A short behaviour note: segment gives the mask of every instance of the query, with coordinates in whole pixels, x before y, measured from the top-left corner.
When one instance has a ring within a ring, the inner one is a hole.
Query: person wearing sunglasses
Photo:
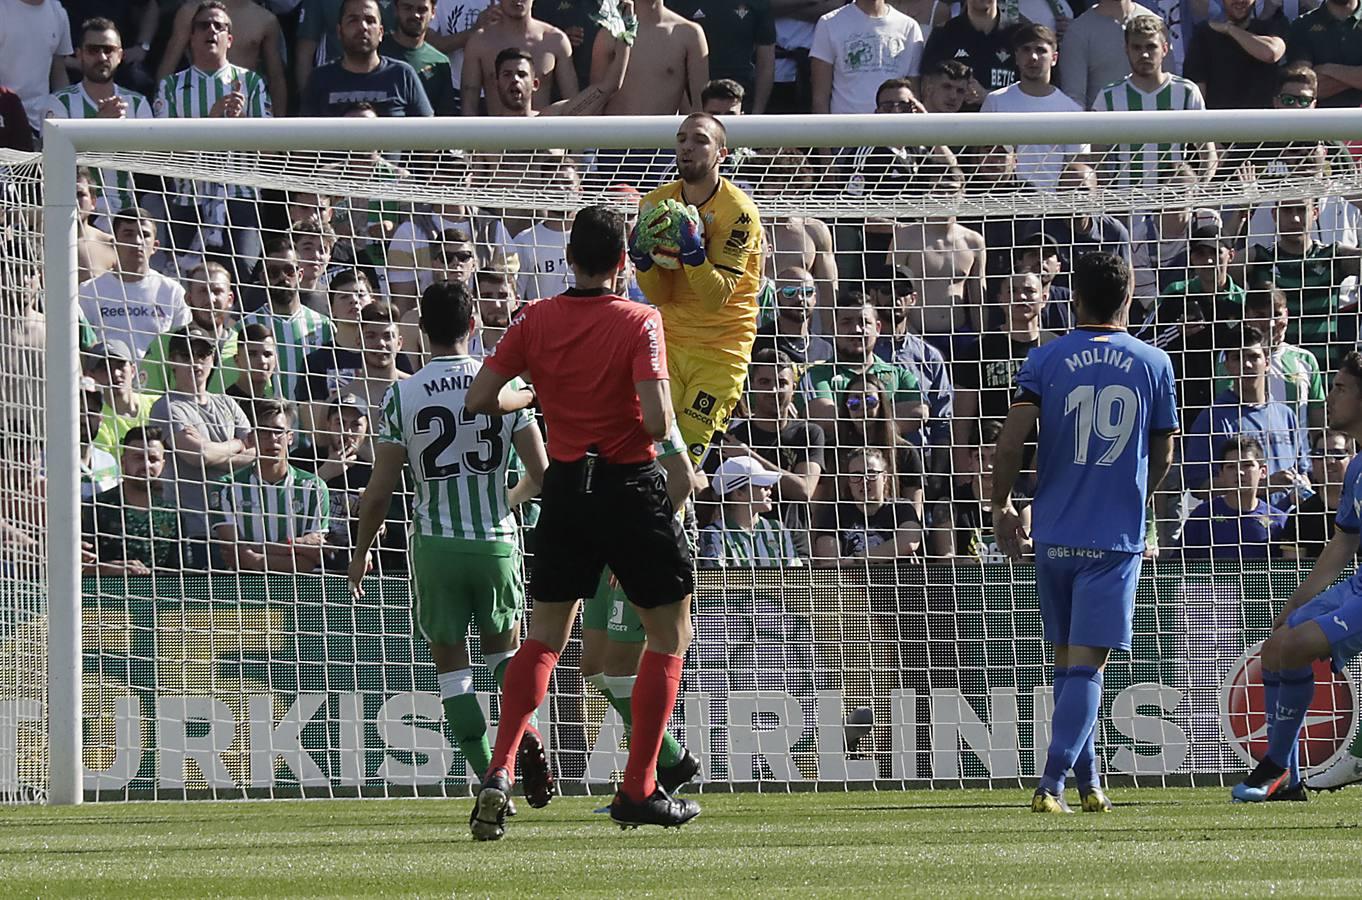
[[[1313,469],[1317,475],[1315,485],[1317,491],[1298,505],[1289,518],[1282,540],[1288,551],[1285,555],[1293,558],[1310,560],[1318,557],[1333,534],[1335,517],[1341,501],[1344,472],[1358,450],[1355,443],[1345,432],[1328,430],[1319,432],[1312,445]]]
[[[818,298],[817,288],[813,274],[802,266],[791,266],[778,271],[775,284],[775,315],[772,321],[758,329],[753,350],[774,349],[785,354],[803,370],[812,364],[833,359],[833,346],[828,340],[811,333],[811,325]]]
[[[1184,65],[1183,76],[1199,84],[1209,109],[1259,109],[1267,106],[1277,84],[1277,65],[1285,54],[1290,22],[1283,16],[1275,15],[1263,20],[1257,16],[1254,0],[1222,0],[1224,18],[1214,17],[1197,25],[1193,31]]]
[[[885,453],[877,448],[861,448],[850,453],[843,478],[848,501],[824,506],[817,527],[819,534],[815,543],[815,565],[837,565],[844,561],[892,562],[916,557],[922,543],[922,525],[916,509],[911,503],[899,499]]]

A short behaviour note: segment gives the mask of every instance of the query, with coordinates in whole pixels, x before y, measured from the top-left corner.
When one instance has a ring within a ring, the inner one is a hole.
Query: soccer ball
[[[662,202],[654,215],[654,222],[649,230],[649,236],[653,243],[650,255],[655,265],[663,269],[676,270],[681,267],[679,243],[681,224],[685,214],[685,207],[676,201],[669,199]]]

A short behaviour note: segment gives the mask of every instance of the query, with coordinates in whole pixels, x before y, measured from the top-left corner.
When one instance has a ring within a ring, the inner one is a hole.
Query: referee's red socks
[[[633,722],[628,759],[622,789],[627,796],[636,801],[646,800],[656,788],[654,772],[665,729],[677,697],[684,658],[648,650],[643,654],[632,696],[632,712]]]
[[[504,678],[501,702],[501,716],[489,772],[503,767],[514,779],[516,754],[521,739],[531,717],[546,696],[552,672],[560,654],[544,643],[531,639],[523,644],[507,666]]]

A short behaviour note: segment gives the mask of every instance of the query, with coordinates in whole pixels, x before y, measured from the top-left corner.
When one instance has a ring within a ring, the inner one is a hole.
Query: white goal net
[[[1136,282],[1129,330],[1174,357],[1183,430],[1173,474],[1150,506],[1149,552],[1136,601],[1134,647],[1108,664],[1098,754],[1106,774],[1146,783],[1221,783],[1245,769],[1264,743],[1262,685],[1253,649],[1327,537],[1352,441],[1327,430],[1323,397],[1339,359],[1357,346],[1362,179],[1346,134],[1362,134],[1362,115],[1334,112],[1198,118],[1158,115],[794,117],[732,120],[725,174],[757,202],[764,236],[759,332],[743,400],[708,456],[691,526],[697,542],[696,630],[671,731],[702,760],[701,786],[1020,785],[1043,766],[1052,699],[1033,568],[998,552],[989,501],[994,443],[1025,353],[1076,325],[1068,280],[1078,257],[1097,250],[1128,259]],[[640,195],[674,176],[673,121],[219,122],[48,126],[47,184],[67,193],[41,197],[41,158],[4,158],[0,387],[5,481],[0,486],[0,800],[40,799],[73,771],[48,772],[49,738],[83,754],[78,795],[94,799],[464,794],[474,778],[445,720],[435,670],[413,619],[408,567],[411,495],[395,500],[364,598],[352,599],[344,577],[386,388],[424,364],[416,298],[433,281],[463,280],[479,298],[474,354],[490,352],[519,306],[572,286],[564,252],[573,212],[595,202],[635,215]],[[574,638],[538,718],[563,790],[603,792],[624,767],[624,728],[604,698],[583,680]],[[1301,761],[1318,768],[1347,751],[1358,720],[1355,680],[1321,668]],[[49,609],[53,615],[53,685],[78,678],[81,716],[45,695]],[[773,477],[772,493],[730,486],[719,469],[745,457]],[[80,492],[80,514],[44,519],[43,498],[58,484]],[[497,692],[473,637],[469,646],[488,723],[497,722]],[[46,466],[60,440],[79,445],[79,484]],[[47,595],[48,566],[81,573],[77,596]],[[48,323],[48,377],[67,405],[43,398],[43,319]],[[516,513],[527,554],[534,553],[534,504]],[[80,175],[53,149],[71,136]],[[61,239],[78,195],[76,246]]]

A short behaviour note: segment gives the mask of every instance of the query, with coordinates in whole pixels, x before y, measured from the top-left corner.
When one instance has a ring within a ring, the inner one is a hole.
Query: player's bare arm
[[[525,474],[508,493],[508,501],[513,509],[536,496],[542,488],[545,473],[549,464],[545,443],[537,425],[532,424],[514,433],[512,441],[517,454],[525,468]]]
[[[663,440],[671,430],[673,418],[669,381],[664,379],[635,382],[640,402],[644,428],[654,440]]]
[[[1027,537],[1021,517],[1012,502],[1012,492],[1021,470],[1027,436],[1032,432],[1039,417],[1040,408],[1030,403],[1018,403],[1011,407],[995,449],[992,498],[995,534],[1001,549],[1012,559],[1021,559]]]

